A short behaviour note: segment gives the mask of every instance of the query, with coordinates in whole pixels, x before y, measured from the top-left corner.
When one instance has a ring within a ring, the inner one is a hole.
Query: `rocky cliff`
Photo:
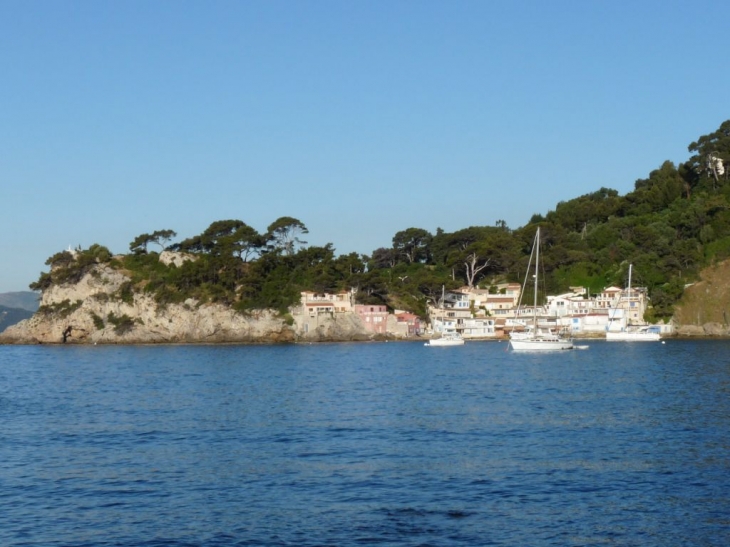
[[[271,310],[257,310],[242,314],[220,304],[202,304],[191,299],[181,304],[172,304],[161,307],[149,295],[130,293],[121,298],[122,288],[131,281],[124,273],[99,264],[86,274],[78,283],[52,286],[42,294],[39,310],[31,318],[9,327],[0,334],[0,343],[32,344],[43,343],[107,343],[267,343],[364,340],[373,338],[355,313],[340,313],[310,317],[301,309],[292,309],[288,317]]]
[[[698,336],[730,337],[730,260],[726,260],[703,270],[699,281],[686,288],[680,301],[675,308],[674,321],[676,335],[685,337]]]

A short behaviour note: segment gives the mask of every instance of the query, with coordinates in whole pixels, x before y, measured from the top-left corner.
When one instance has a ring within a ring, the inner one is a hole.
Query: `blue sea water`
[[[0,546],[291,546],[398,545],[408,546],[495,545],[524,546],[730,546],[730,341],[668,341],[664,344],[587,342],[589,349],[540,355],[510,353],[505,342],[474,342],[451,348],[427,348],[418,343],[378,343],[278,346],[0,346]]]

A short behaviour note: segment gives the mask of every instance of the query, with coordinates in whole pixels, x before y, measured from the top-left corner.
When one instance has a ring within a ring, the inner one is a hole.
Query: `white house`
[[[353,292],[344,291],[337,293],[318,293],[310,291],[301,291],[301,305],[312,315],[319,313],[341,313],[353,311]]]

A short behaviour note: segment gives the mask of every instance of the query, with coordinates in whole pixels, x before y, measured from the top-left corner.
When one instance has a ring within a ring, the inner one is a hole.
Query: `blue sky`
[[[282,215],[298,218],[310,229],[306,239],[313,245],[332,243],[339,255],[391,246],[393,234],[410,227],[448,231],[505,220],[512,229],[526,224],[534,213],[546,213],[558,203],[606,186],[625,193],[667,159],[679,164],[689,157],[686,146],[730,118],[725,97],[730,78],[725,62],[730,2],[648,1],[365,1],[68,1],[0,0],[0,292],[25,290],[44,270],[47,257],[70,246],[100,244],[123,254],[137,235],[163,229],[176,230],[179,239],[199,234],[214,220],[240,219],[260,231]]]

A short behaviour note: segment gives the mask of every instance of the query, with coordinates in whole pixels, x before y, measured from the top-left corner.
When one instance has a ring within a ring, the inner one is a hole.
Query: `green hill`
[[[629,264],[633,264],[633,286],[647,287],[652,303],[647,320],[669,320],[686,286],[695,281],[704,268],[730,257],[730,183],[725,165],[730,166],[730,119],[715,131],[688,145],[689,159],[678,166],[667,160],[644,179],[635,180],[634,190],[622,196],[614,189],[602,188],[556,205],[555,209],[533,215],[527,225],[513,230],[499,219],[494,226],[471,226],[449,233],[437,228],[436,234],[414,226],[393,234],[392,246],[375,249],[370,255],[346,254],[337,256],[332,244],[312,248],[299,238],[309,232],[303,222],[291,217],[279,217],[262,234],[241,220],[218,220],[198,235],[170,244],[178,235],[169,228],[138,236],[130,244],[130,254],[115,257],[99,243],[84,250],[58,252],[45,263],[51,268],[29,287],[37,292],[56,284],[78,282],[92,265],[101,263],[126,271],[133,281],[121,288],[115,297],[128,302],[140,291],[153,295],[159,306],[189,301],[224,303],[245,314],[262,307],[283,312],[299,301],[301,291],[331,292],[352,291],[360,304],[380,304],[424,314],[428,302],[438,299],[444,286],[450,290],[466,285],[495,290],[497,282],[523,280],[534,234],[540,225],[543,248],[545,292],[555,294],[580,285],[594,294],[609,285],[626,285]],[[177,253],[171,262],[149,248],[151,244]]]

